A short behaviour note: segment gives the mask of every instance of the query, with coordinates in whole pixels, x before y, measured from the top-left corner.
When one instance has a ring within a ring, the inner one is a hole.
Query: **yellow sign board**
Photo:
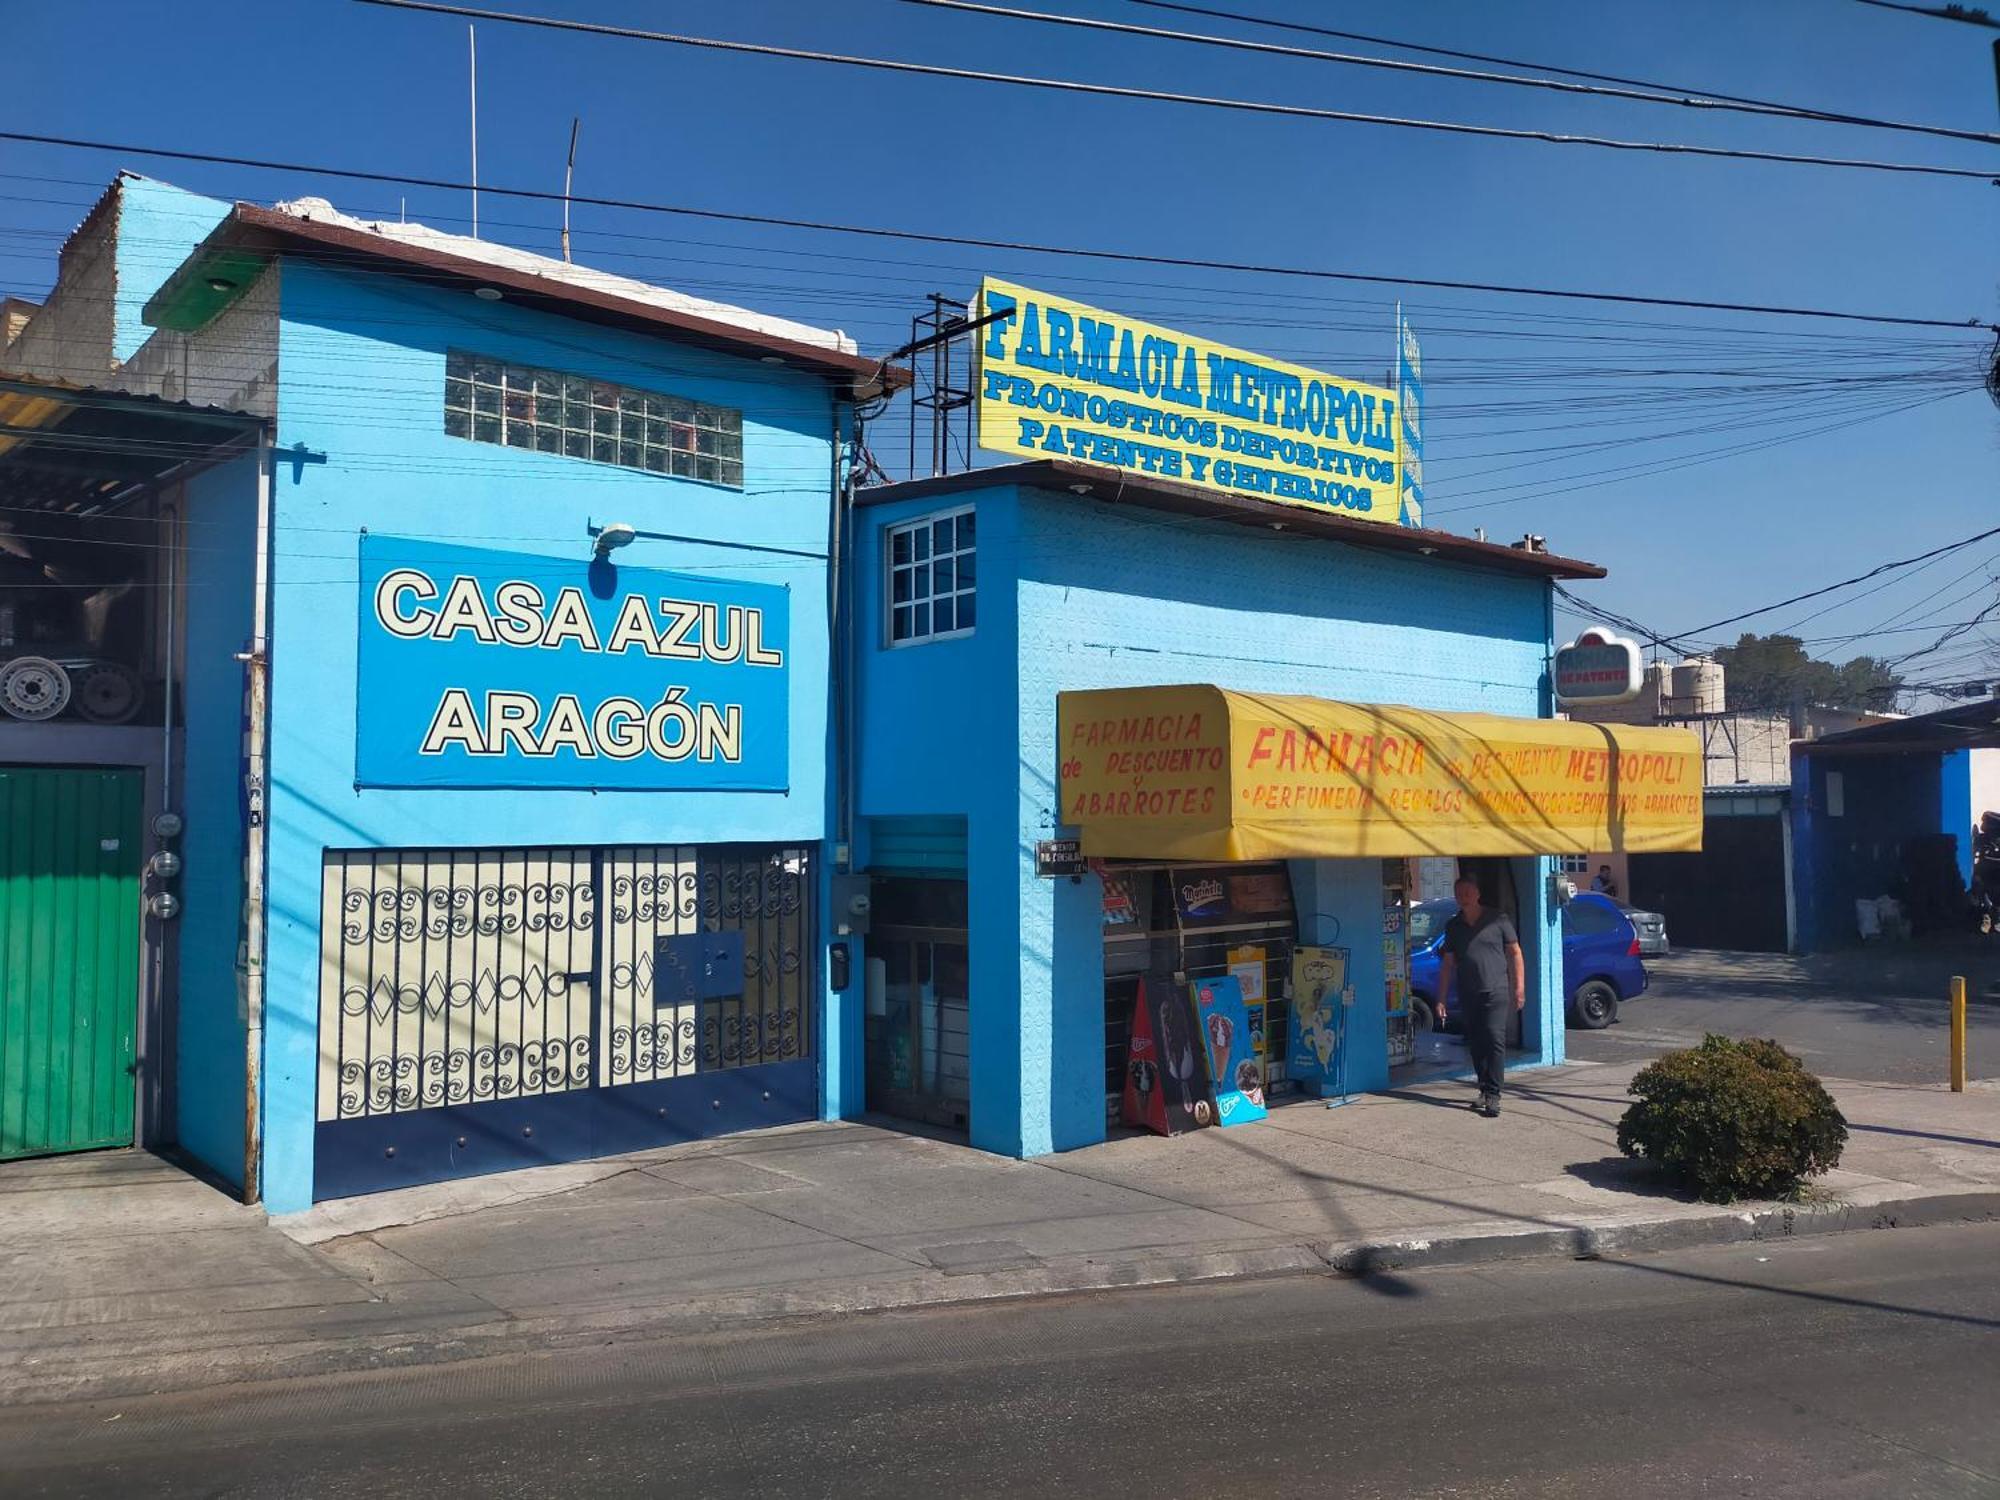
[[[1061,821],[1080,828],[1086,856],[1204,860],[1687,851],[1701,848],[1703,759],[1700,741],[1691,731],[1467,714],[1236,692],[1203,685],[1072,692],[1058,695]]]
[[[1401,518],[1401,460],[1396,396],[1385,388],[1351,382],[988,277],[983,283],[977,315],[1006,314],[976,331],[979,447],[1017,459],[1061,459],[1102,465],[1225,493],[1395,524]]]

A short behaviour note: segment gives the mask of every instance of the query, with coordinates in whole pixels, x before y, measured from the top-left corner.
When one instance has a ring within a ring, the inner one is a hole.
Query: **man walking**
[[[1498,1117],[1510,1012],[1523,1008],[1525,995],[1524,960],[1516,929],[1506,914],[1484,907],[1476,881],[1461,877],[1453,887],[1459,911],[1447,924],[1439,963],[1437,1019],[1443,1025],[1453,993],[1453,978],[1458,978],[1458,999],[1463,1008],[1463,1030],[1479,1083],[1479,1096],[1472,1108],[1488,1119]]]

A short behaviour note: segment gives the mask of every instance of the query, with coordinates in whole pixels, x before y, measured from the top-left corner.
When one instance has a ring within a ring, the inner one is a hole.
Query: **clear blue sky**
[[[481,175],[486,182],[558,188],[571,115],[583,115],[578,192],[801,217],[1239,261],[1990,320],[1996,317],[2000,191],[1977,182],[1614,153],[1047,94],[484,24],[480,27]],[[1882,414],[1973,381],[1991,338],[1417,291],[1404,298],[1426,349],[1430,507],[1438,525],[1510,539],[1530,530],[1613,569],[1590,598],[1675,632],[2000,523],[2000,412],[1977,390]],[[465,23],[327,0],[216,9],[125,0],[0,0],[1,127],[462,179],[467,168]],[[701,34],[1167,89],[1535,128],[2000,168],[2000,149],[1882,132],[1594,100],[1063,30],[876,0],[733,0],[727,4],[544,0],[523,9]],[[1358,378],[1380,380],[1390,359],[1395,290],[896,244],[584,208],[575,217],[579,261],[847,329],[875,351],[902,341],[922,292],[968,293],[985,270]],[[1341,0],[1213,0],[1223,8],[1862,114],[2000,130],[1988,31],[1831,0],[1362,4]],[[401,195],[376,184],[0,144],[0,288],[32,296],[47,289],[56,244],[122,165],[214,195],[264,201],[315,192],[354,212],[395,215]],[[1755,621],[1821,639],[1886,625],[1942,627],[1993,601],[2000,546],[1989,542],[1809,620],[1807,606]],[[1034,0],[1072,13],[1315,44],[1299,38],[1107,0]],[[552,250],[555,208],[487,197],[487,236]],[[1912,677],[2000,671],[1999,627],[1911,665]],[[462,230],[465,194],[410,191],[408,216]],[[1934,630],[1823,644],[1830,657],[1917,650]],[[886,457],[904,447],[896,426],[875,435]],[[1819,383],[1845,374],[1892,378],[1835,388]]]

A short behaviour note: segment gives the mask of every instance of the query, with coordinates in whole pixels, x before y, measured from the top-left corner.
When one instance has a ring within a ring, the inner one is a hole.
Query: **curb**
[[[1272,1244],[1239,1250],[1138,1252],[1072,1257],[1015,1268],[784,1288],[579,1312],[575,1315],[407,1329],[355,1337],[237,1345],[163,1355],[104,1348],[68,1367],[41,1357],[32,1387],[0,1390],[0,1414],[60,1403],[112,1399],[231,1384],[449,1364],[622,1341],[765,1328],[831,1317],[943,1309],[1086,1293],[1316,1275],[1366,1276],[1401,1271],[1541,1259],[1586,1259],[1869,1230],[2000,1220],[2000,1189],[1965,1190],[1798,1205],[1768,1205],[1739,1211],[1705,1206],[1693,1214],[1524,1229],[1514,1220],[1420,1231],[1392,1240]]]
[[[1814,1236],[1860,1230],[1981,1222],[2000,1219],[2000,1190],[1971,1190],[1822,1204],[1774,1205],[1739,1211],[1720,1209],[1693,1217],[1682,1216],[1535,1230],[1504,1228],[1447,1231],[1380,1242],[1326,1246],[1326,1264],[1342,1274],[1359,1275],[1418,1268],[1474,1265],[1539,1258],[1593,1259],[1613,1255],[1650,1254],[1713,1245]]]

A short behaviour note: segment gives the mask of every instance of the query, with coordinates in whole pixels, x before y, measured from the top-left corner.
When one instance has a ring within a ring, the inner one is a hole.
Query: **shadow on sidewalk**
[[[1501,1221],[1566,1232],[1573,1238],[1572,1251],[1580,1255],[1589,1252],[1591,1231],[1565,1220],[1516,1211],[1500,1210],[1435,1193],[1382,1186],[1328,1172],[1305,1168],[1226,1132],[1212,1132],[1217,1149],[1231,1149],[1268,1164],[1296,1180],[1350,1189],[1360,1194],[1390,1197],[1431,1206],[1483,1222]],[[1396,1258],[1394,1250],[1364,1250],[1351,1269],[1362,1286],[1384,1296],[1411,1297],[1426,1295],[1423,1287],[1390,1273]],[[1334,1239],[1357,1238],[1369,1233],[1339,1209],[1334,1198],[1313,1199]]]
[[[1697,1195],[1677,1187],[1650,1161],[1618,1155],[1605,1157],[1595,1161],[1567,1164],[1562,1171],[1596,1189],[1624,1194],[1634,1198],[1686,1204],[1699,1204]]]
[[[2000,1140],[1965,1136],[1888,1126],[1859,1124],[1849,1119],[1847,1123],[1850,1131],[1860,1131],[1874,1134],[1925,1139],[1954,1144],[1960,1144],[1988,1149],[2000,1149]]]

